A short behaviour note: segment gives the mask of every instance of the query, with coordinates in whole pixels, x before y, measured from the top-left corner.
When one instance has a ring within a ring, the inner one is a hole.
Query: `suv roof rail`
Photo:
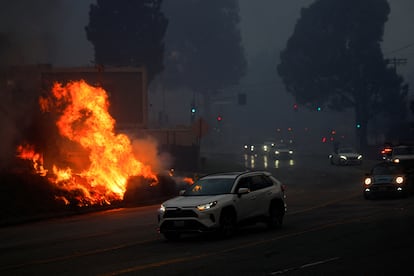
[[[271,175],[271,173],[267,171],[263,170],[247,170],[243,171],[235,171],[219,172],[211,173],[200,176],[200,178],[209,176],[222,175],[236,175],[236,177],[238,177],[248,173],[262,173],[266,175]]]

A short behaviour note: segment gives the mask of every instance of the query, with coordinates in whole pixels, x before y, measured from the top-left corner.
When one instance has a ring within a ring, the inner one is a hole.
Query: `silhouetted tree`
[[[94,51],[95,63],[100,65],[121,66],[144,66],[147,68],[149,81],[151,81],[157,74],[163,70],[164,44],[164,35],[167,28],[168,22],[161,10],[162,0],[142,0],[138,1],[132,0],[97,0],[97,4],[91,4],[89,14],[89,24],[85,27],[87,38],[94,46]]]
[[[279,74],[283,80],[288,92],[292,93],[298,103],[309,106],[322,106],[339,111],[354,107],[355,112],[356,124],[359,124],[358,135],[360,146],[365,146],[367,142],[367,127],[369,119],[373,116],[380,113],[386,113],[389,117],[401,119],[406,115],[401,113],[407,92],[402,77],[398,76],[394,68],[390,68],[383,56],[380,44],[382,40],[384,29],[390,10],[387,0],[318,0],[307,8],[302,9],[300,18],[296,24],[294,32],[288,41],[286,48],[281,53],[281,61],[277,68]]]
[[[178,87],[185,86],[206,93],[210,93],[227,86],[236,85],[245,74],[247,64],[245,59],[244,50],[241,43],[239,8],[237,0],[179,0],[164,5],[167,14],[170,14],[170,24],[167,34],[167,53],[166,62],[168,69],[165,79],[170,86]]]

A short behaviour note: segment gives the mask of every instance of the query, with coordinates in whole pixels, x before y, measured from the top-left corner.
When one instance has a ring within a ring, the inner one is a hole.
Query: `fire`
[[[29,145],[19,145],[17,149],[17,155],[19,158],[24,159],[31,160],[33,163],[33,165],[35,172],[42,176],[46,176],[48,170],[44,169],[43,160],[43,156],[40,154],[35,152],[35,150],[33,146]]]
[[[192,178],[188,177],[184,177],[183,180],[184,182],[190,185],[194,184],[194,180]]]
[[[40,107],[43,112],[54,112],[59,115],[56,124],[59,133],[62,137],[77,145],[88,154],[89,166],[78,172],[72,167],[61,167],[54,163],[50,171],[43,168],[43,156],[34,152],[34,148],[30,146],[19,146],[17,155],[21,158],[33,160],[36,172],[45,176],[53,183],[63,190],[82,192],[78,200],[84,205],[97,204],[109,204],[116,200],[122,200],[125,192],[128,179],[133,176],[140,176],[157,182],[157,177],[150,166],[142,163],[133,153],[132,145],[128,136],[122,133],[116,134],[114,130],[116,121],[108,112],[109,104],[107,92],[102,88],[90,86],[84,80],[69,83],[65,86],[55,82],[49,97],[40,97],[39,102]]]

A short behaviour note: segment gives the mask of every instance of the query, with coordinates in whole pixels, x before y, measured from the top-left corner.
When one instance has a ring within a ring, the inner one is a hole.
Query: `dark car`
[[[393,147],[391,155],[391,161],[395,163],[398,163],[411,160],[414,160],[414,146],[410,145],[401,145]]]
[[[243,146],[244,154],[246,155],[257,156],[261,151],[261,146],[258,144],[246,144]]]
[[[384,160],[390,161],[392,156],[393,145],[390,143],[384,143],[384,145],[381,149],[380,151],[381,159]]]
[[[293,154],[294,152],[292,148],[285,144],[278,144],[274,146],[273,151],[273,158],[277,160],[292,160],[293,158]]]
[[[413,172],[412,164],[403,162],[399,164],[391,162],[382,162],[377,164],[371,169],[370,173],[367,173],[364,182],[363,194],[366,199],[371,199],[375,197],[382,196],[407,196],[414,191],[413,186],[414,175]]]
[[[341,147],[336,149],[335,149],[333,153],[329,155],[330,163],[333,165],[361,165],[362,163],[362,155],[353,148],[351,147]]]

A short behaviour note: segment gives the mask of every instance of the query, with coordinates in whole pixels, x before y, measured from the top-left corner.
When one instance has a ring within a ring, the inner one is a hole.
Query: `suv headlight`
[[[212,208],[217,205],[217,201],[213,201],[215,202],[211,202],[204,204],[198,205],[197,208],[199,211],[204,211],[209,209]]]
[[[343,155],[342,156],[341,154],[340,159],[347,160],[347,157]]]
[[[372,180],[371,177],[367,177],[368,178],[365,178],[364,183],[366,186],[367,184],[367,186],[372,184]]]
[[[359,155],[357,159],[360,160],[362,159],[362,155]]]
[[[395,182],[398,184],[403,184],[404,182],[404,177],[402,176],[398,176],[395,178]]]
[[[161,212],[165,212],[165,206],[162,204],[161,203],[159,210]]]

